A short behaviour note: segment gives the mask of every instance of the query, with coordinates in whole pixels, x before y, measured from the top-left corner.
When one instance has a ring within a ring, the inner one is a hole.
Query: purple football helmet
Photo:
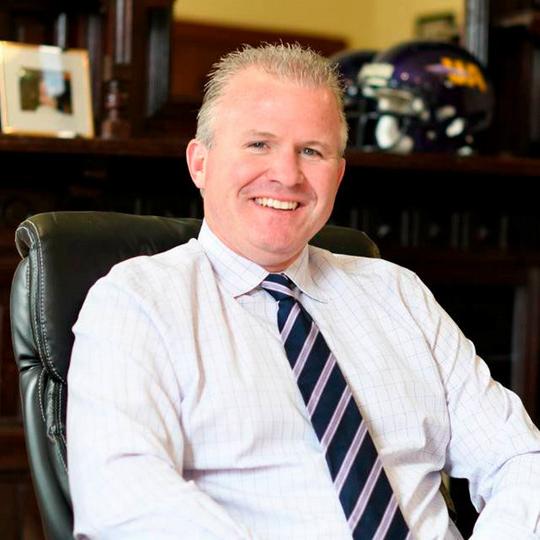
[[[364,64],[358,76],[358,83],[365,102],[360,117],[358,135],[355,145],[365,149],[405,154],[412,152],[451,152],[465,155],[475,152],[475,137],[490,125],[494,104],[493,90],[485,70],[474,56],[459,46],[444,42],[424,41],[414,41],[395,46],[376,55],[372,62]]]

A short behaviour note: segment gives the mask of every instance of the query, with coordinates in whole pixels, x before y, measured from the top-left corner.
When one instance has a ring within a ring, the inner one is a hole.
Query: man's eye
[[[319,151],[309,147],[306,147],[302,149],[302,153],[307,156],[310,157],[322,157],[322,155]]]
[[[248,147],[257,150],[262,150],[267,148],[267,143],[263,141],[255,141],[248,144]]]

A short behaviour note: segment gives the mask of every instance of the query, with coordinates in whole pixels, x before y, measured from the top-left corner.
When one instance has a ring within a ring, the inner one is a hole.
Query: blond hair
[[[239,49],[226,55],[213,65],[206,84],[203,102],[198,114],[196,138],[208,147],[212,146],[213,138],[213,125],[216,114],[216,107],[224,93],[227,85],[233,76],[250,67],[256,67],[278,78],[287,80],[306,87],[324,87],[330,90],[335,97],[338,110],[341,128],[340,133],[340,150],[343,154],[347,141],[347,124],[343,109],[343,91],[339,76],[334,64],[309,48],[304,48],[298,44],[281,43],[277,44],[264,44],[258,47],[246,45]]]

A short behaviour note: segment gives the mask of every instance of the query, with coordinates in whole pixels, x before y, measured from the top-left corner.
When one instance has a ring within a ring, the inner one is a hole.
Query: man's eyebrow
[[[329,146],[324,142],[319,140],[309,140],[307,141],[306,141],[302,144],[309,146],[318,146],[325,147]]]
[[[245,132],[245,136],[263,138],[267,138],[265,139],[272,138],[276,138],[278,137],[274,134],[270,132],[254,130],[249,130]]]

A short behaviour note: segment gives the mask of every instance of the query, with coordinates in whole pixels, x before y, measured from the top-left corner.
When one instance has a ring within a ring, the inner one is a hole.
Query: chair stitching
[[[36,227],[34,223],[29,221],[28,224],[34,229],[36,238],[38,244],[38,248],[37,250],[40,281],[38,289],[38,298],[39,312],[41,317],[41,321],[44,321],[44,289],[43,262],[42,257],[43,257],[41,241]],[[45,322],[38,323],[37,317],[35,320],[36,328],[39,323],[43,337],[43,344],[41,347],[41,340],[38,339],[38,347],[43,349],[43,356],[47,366],[61,381],[65,383],[65,379],[63,378],[55,367],[50,357],[50,353],[48,345],[48,340]]]
[[[38,379],[38,395],[37,397],[41,416],[44,423],[46,424],[46,418],[43,404],[44,386],[45,369],[41,369]],[[30,289],[30,265],[28,265],[26,272],[26,284],[29,291]],[[29,237],[31,236],[28,227],[27,229],[27,224],[34,225],[26,221],[19,227],[26,231]],[[38,315],[34,314],[34,324],[37,329],[38,324],[37,320],[37,316]],[[37,341],[38,349],[40,349],[39,338]]]
[[[56,452],[58,455],[63,466],[65,471],[67,472],[67,465],[65,460],[64,459],[63,454],[59,446],[60,445],[55,445],[55,448]]]
[[[34,325],[36,329],[36,331],[39,327],[38,317],[37,312],[39,310],[34,310]],[[42,356],[43,356],[41,349],[42,349],[41,344],[39,338],[39,336],[35,336],[37,337],[36,342],[37,340],[38,351],[41,357]],[[39,245],[39,238],[36,227],[30,222],[26,222],[34,228],[38,243]],[[29,237],[33,237],[32,236],[26,226],[24,228],[28,233]],[[38,252],[38,266],[39,264],[39,247]],[[38,298],[39,298],[39,293],[37,294]],[[38,289],[39,291],[39,286]]]
[[[46,420],[45,411],[43,405],[43,401],[42,397],[44,393],[44,389],[43,382],[45,375],[45,371],[43,368],[40,373],[40,375],[38,379],[38,399],[41,413],[42,419],[46,426]]]
[[[55,423],[58,417],[58,426],[60,426],[58,432],[60,436],[60,443],[57,448],[57,452],[59,456],[65,471],[67,472],[67,465],[64,459],[62,448],[60,448],[60,444],[64,443],[64,448],[66,448],[66,441],[63,435],[63,431],[61,428],[62,424],[60,420],[61,404],[61,399],[63,387],[60,386],[57,399],[55,405],[56,409],[55,416]]]
[[[25,278],[25,285],[27,290],[30,291],[30,264],[28,264],[26,265]]]
[[[28,290],[30,290],[30,265],[27,265],[25,276],[25,284]],[[30,236],[27,226],[26,227],[27,222],[26,221],[21,224],[18,228],[23,230],[26,231],[28,236]],[[25,258],[27,259],[29,258],[28,254]]]
[[[60,432],[60,436],[65,447],[67,447],[67,443],[65,438],[64,435],[64,431],[62,428],[63,424],[61,416],[62,412],[62,393],[64,388],[63,385],[60,385],[57,404],[57,409],[56,413],[58,418],[58,423],[61,427]]]

